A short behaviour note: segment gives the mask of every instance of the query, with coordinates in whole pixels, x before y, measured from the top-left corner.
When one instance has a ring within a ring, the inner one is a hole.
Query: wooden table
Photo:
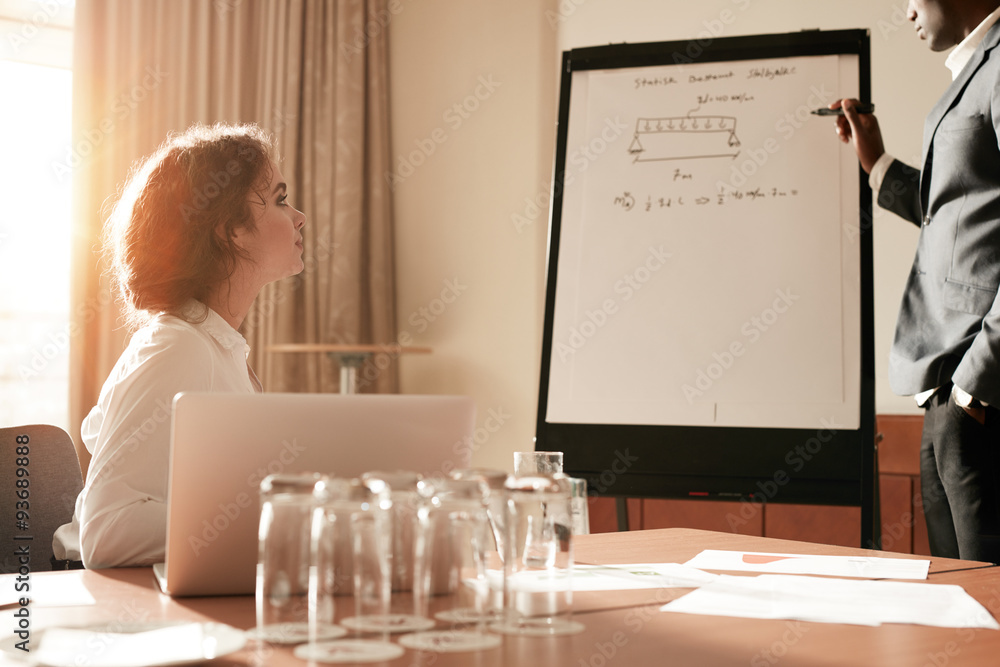
[[[506,666],[585,667],[682,665],[686,667],[804,665],[992,666],[1000,663],[1000,631],[938,628],[892,624],[878,628],[784,620],[761,620],[662,613],[658,606],[686,592],[683,588],[576,595],[574,619],[586,625],[587,632],[569,637],[535,638],[505,636],[499,648],[472,654],[439,654],[407,650],[403,657],[380,665],[396,667]],[[112,570],[38,573],[31,578],[58,578],[65,583],[82,582],[97,601],[97,605],[73,607],[31,607],[32,632],[53,626],[117,621],[122,623],[163,620],[218,621],[240,628],[252,628],[255,621],[253,596],[172,599],[158,592],[149,567]],[[683,562],[705,548],[816,554],[886,556],[914,559],[918,556],[685,529],[664,529],[580,536],[576,544],[576,561],[594,563]],[[927,584],[959,584],[996,616],[1000,610],[1000,568],[969,561],[933,559]],[[220,665],[305,665],[287,649],[249,643],[242,651],[210,663]],[[0,633],[9,633],[12,607],[5,607]],[[13,586],[12,574],[0,577],[0,587]],[[22,664],[0,657],[0,664]]]
[[[351,394],[356,393],[357,385],[357,372],[360,367],[375,354],[386,354],[395,358],[404,353],[409,354],[415,353],[424,354],[431,353],[431,348],[426,347],[403,346],[396,344],[337,344],[304,343],[300,344],[273,344],[266,349],[270,352],[285,353],[325,353],[337,362],[340,368],[340,394]]]
[[[576,538],[574,558],[576,562],[598,564],[641,562],[685,562],[705,549],[790,553],[817,555],[870,556],[930,560],[930,575],[959,570],[988,568],[993,566],[987,563],[879,551],[859,548],[827,545],[764,537],[682,528],[664,529],[595,534]]]

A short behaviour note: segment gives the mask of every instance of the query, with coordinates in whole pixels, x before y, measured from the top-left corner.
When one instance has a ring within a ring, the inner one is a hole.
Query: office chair
[[[15,573],[25,564],[34,572],[51,570],[52,538],[56,528],[72,519],[76,498],[83,486],[81,470],[72,439],[59,427],[48,425],[28,425],[0,429],[0,573]],[[22,562],[26,551],[29,563]]]

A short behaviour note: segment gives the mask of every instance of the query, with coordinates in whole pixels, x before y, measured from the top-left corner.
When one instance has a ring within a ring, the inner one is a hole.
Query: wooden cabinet
[[[629,522],[632,529],[685,527],[854,547],[860,546],[860,508],[848,507],[774,504],[766,505],[751,503],[692,500],[634,499],[628,501]],[[880,415],[877,419],[877,428],[881,438],[878,451],[881,524],[884,550],[930,555],[920,499],[919,458],[922,415]],[[612,498],[590,498],[591,533],[617,531],[616,501]]]
[[[884,550],[926,555],[930,553],[920,494],[919,454],[923,419],[921,415],[882,415],[877,418],[878,432],[883,436],[879,446],[880,502],[883,545]]]

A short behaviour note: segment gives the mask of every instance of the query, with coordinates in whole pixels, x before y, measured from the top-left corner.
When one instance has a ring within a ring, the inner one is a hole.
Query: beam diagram
[[[636,162],[727,157],[735,159],[740,151],[740,142],[736,135],[736,118],[731,116],[676,116],[678,117],[637,118],[633,139],[628,149]]]

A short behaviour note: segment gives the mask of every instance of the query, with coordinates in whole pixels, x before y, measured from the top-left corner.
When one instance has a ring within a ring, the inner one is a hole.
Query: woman
[[[305,216],[288,203],[286,182],[274,161],[271,141],[256,126],[197,126],[170,138],[132,174],[105,227],[105,248],[133,336],[103,387],[98,402],[82,424],[82,438],[92,457],[85,487],[77,499],[73,521],[57,529],[53,543],[56,559],[81,560],[86,568],[147,565],[164,560],[166,531],[166,496],[172,399],[180,391],[259,392],[262,387],[245,360],[250,350],[238,330],[259,290],[266,284],[301,272]]]

